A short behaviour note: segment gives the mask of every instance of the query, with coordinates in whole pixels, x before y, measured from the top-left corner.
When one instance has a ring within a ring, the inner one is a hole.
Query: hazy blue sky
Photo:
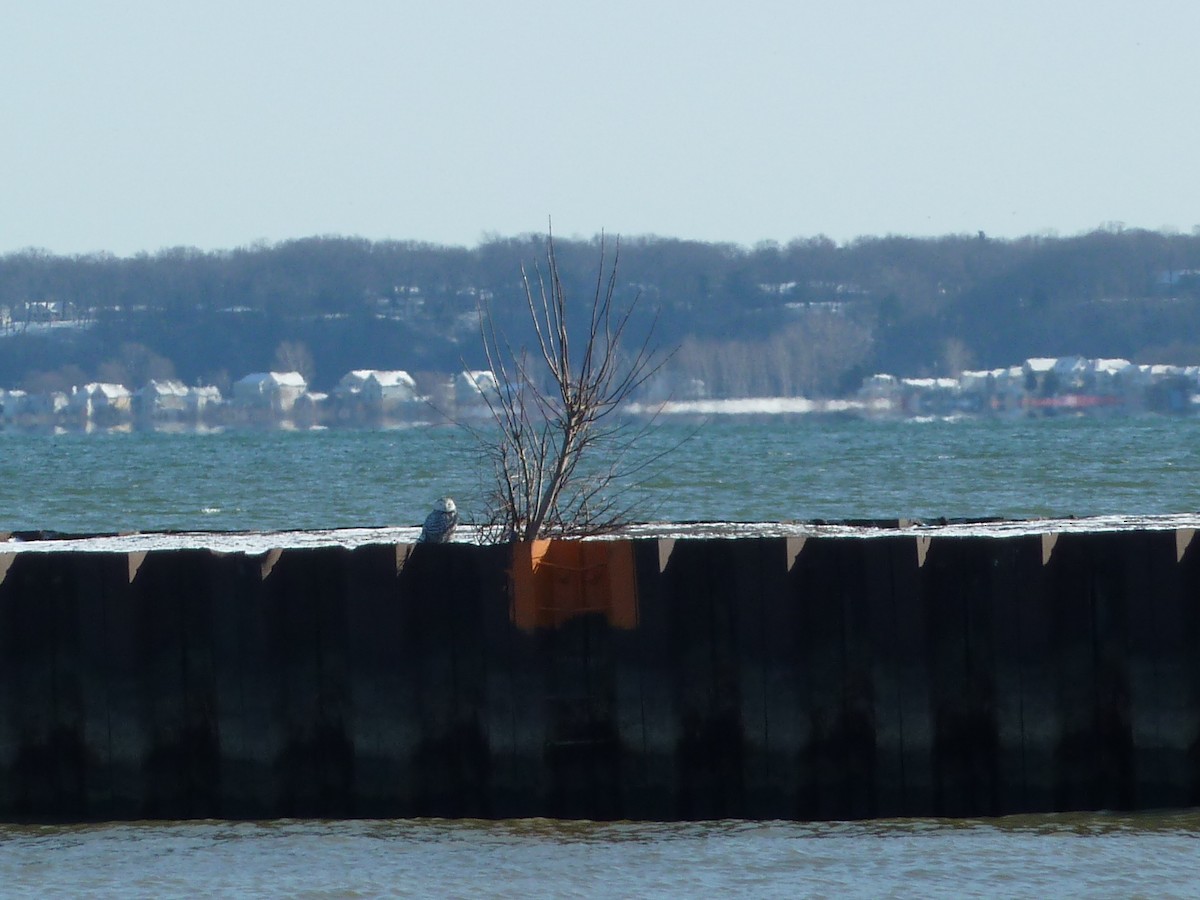
[[[543,231],[549,216],[562,235],[647,234],[748,243],[824,234],[840,241],[867,234],[1083,232],[1107,222],[1189,231],[1200,222],[1200,3],[1195,0],[943,0],[805,2],[801,0],[609,0],[605,2],[304,0],[0,1],[0,167],[0,253],[34,245],[64,254],[107,250],[121,255],[185,244],[211,250],[324,233],[473,245],[487,235]]]

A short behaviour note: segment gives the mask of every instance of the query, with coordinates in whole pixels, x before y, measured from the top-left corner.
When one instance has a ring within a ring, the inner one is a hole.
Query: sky
[[[1197,0],[908,0],[725,0],[502,1],[290,0],[0,0],[0,253],[38,247],[57,254],[110,253],[123,256],[181,246],[213,251],[316,235],[342,235],[472,246],[495,237],[544,232],[551,221],[558,236],[645,235],[752,245],[825,235],[839,242],[870,235],[1075,234],[1113,225],[1190,233],[1200,222],[1200,71],[1194,54],[1200,11]]]

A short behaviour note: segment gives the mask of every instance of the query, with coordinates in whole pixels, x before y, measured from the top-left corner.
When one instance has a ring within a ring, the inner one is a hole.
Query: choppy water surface
[[[1028,896],[1195,897],[1200,871],[1200,814],[1136,816],[1090,815],[1022,817],[989,821],[892,821],[822,824],[724,822],[675,824],[594,824],[538,820],[488,823],[417,820],[368,822],[146,823],[64,827],[0,827],[0,891],[6,896],[190,897],[195,895],[341,897],[410,896],[453,897],[684,897],[724,895],[766,897],[893,897]]]
[[[716,421],[700,428],[666,425],[643,442],[647,453],[678,446],[644,478],[632,496],[641,520],[763,521],[864,518],[1011,517],[1176,513],[1200,511],[1200,419],[1149,417],[1135,419],[917,422],[797,419],[766,422]],[[399,431],[181,435],[132,434],[33,436],[0,432],[0,530],[50,529],[64,531],[293,529],[417,524],[437,496],[452,494],[468,517],[479,512],[484,463],[472,438],[453,428],[416,428]]]

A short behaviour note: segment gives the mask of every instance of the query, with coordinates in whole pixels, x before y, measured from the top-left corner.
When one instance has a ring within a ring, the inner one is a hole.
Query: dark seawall
[[[509,547],[391,544],[225,553],[210,549],[0,552],[0,820],[91,820],[208,817],[564,817],[653,819],[980,816],[1071,810],[1173,808],[1200,805],[1200,545],[1190,529],[1018,533],[1012,536],[943,535],[935,528],[924,534],[615,541]]]

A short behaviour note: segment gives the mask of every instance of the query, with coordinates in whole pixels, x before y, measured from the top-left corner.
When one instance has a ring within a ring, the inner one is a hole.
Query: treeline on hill
[[[863,238],[841,245],[822,237],[748,247],[650,237],[619,241],[620,299],[641,295],[634,328],[655,327],[656,344],[674,352],[663,391],[701,382],[712,396],[835,395],[856,389],[866,374],[931,375],[1011,365],[1031,356],[1125,357],[1135,362],[1200,364],[1200,236],[1109,228],[1078,236],[996,240],[982,234],[925,239],[898,237]],[[337,237],[318,237],[220,252],[174,249],[127,258],[99,255],[66,257],[30,250],[0,257],[0,311],[9,310],[0,341],[0,387],[57,388],[90,380],[121,380],[136,388],[152,376],[224,385],[246,373],[284,366],[301,369],[316,389],[327,389],[352,368],[405,369],[417,375],[483,366],[477,311],[483,301],[514,344],[523,340],[527,317],[520,267],[534,277],[546,249],[543,235],[489,240],[474,248]],[[585,301],[594,294],[602,243],[598,240],[556,240],[556,255],[569,295]],[[30,327],[52,301],[65,316],[90,320],[88,329]],[[611,236],[603,245],[610,262],[618,244]]]

